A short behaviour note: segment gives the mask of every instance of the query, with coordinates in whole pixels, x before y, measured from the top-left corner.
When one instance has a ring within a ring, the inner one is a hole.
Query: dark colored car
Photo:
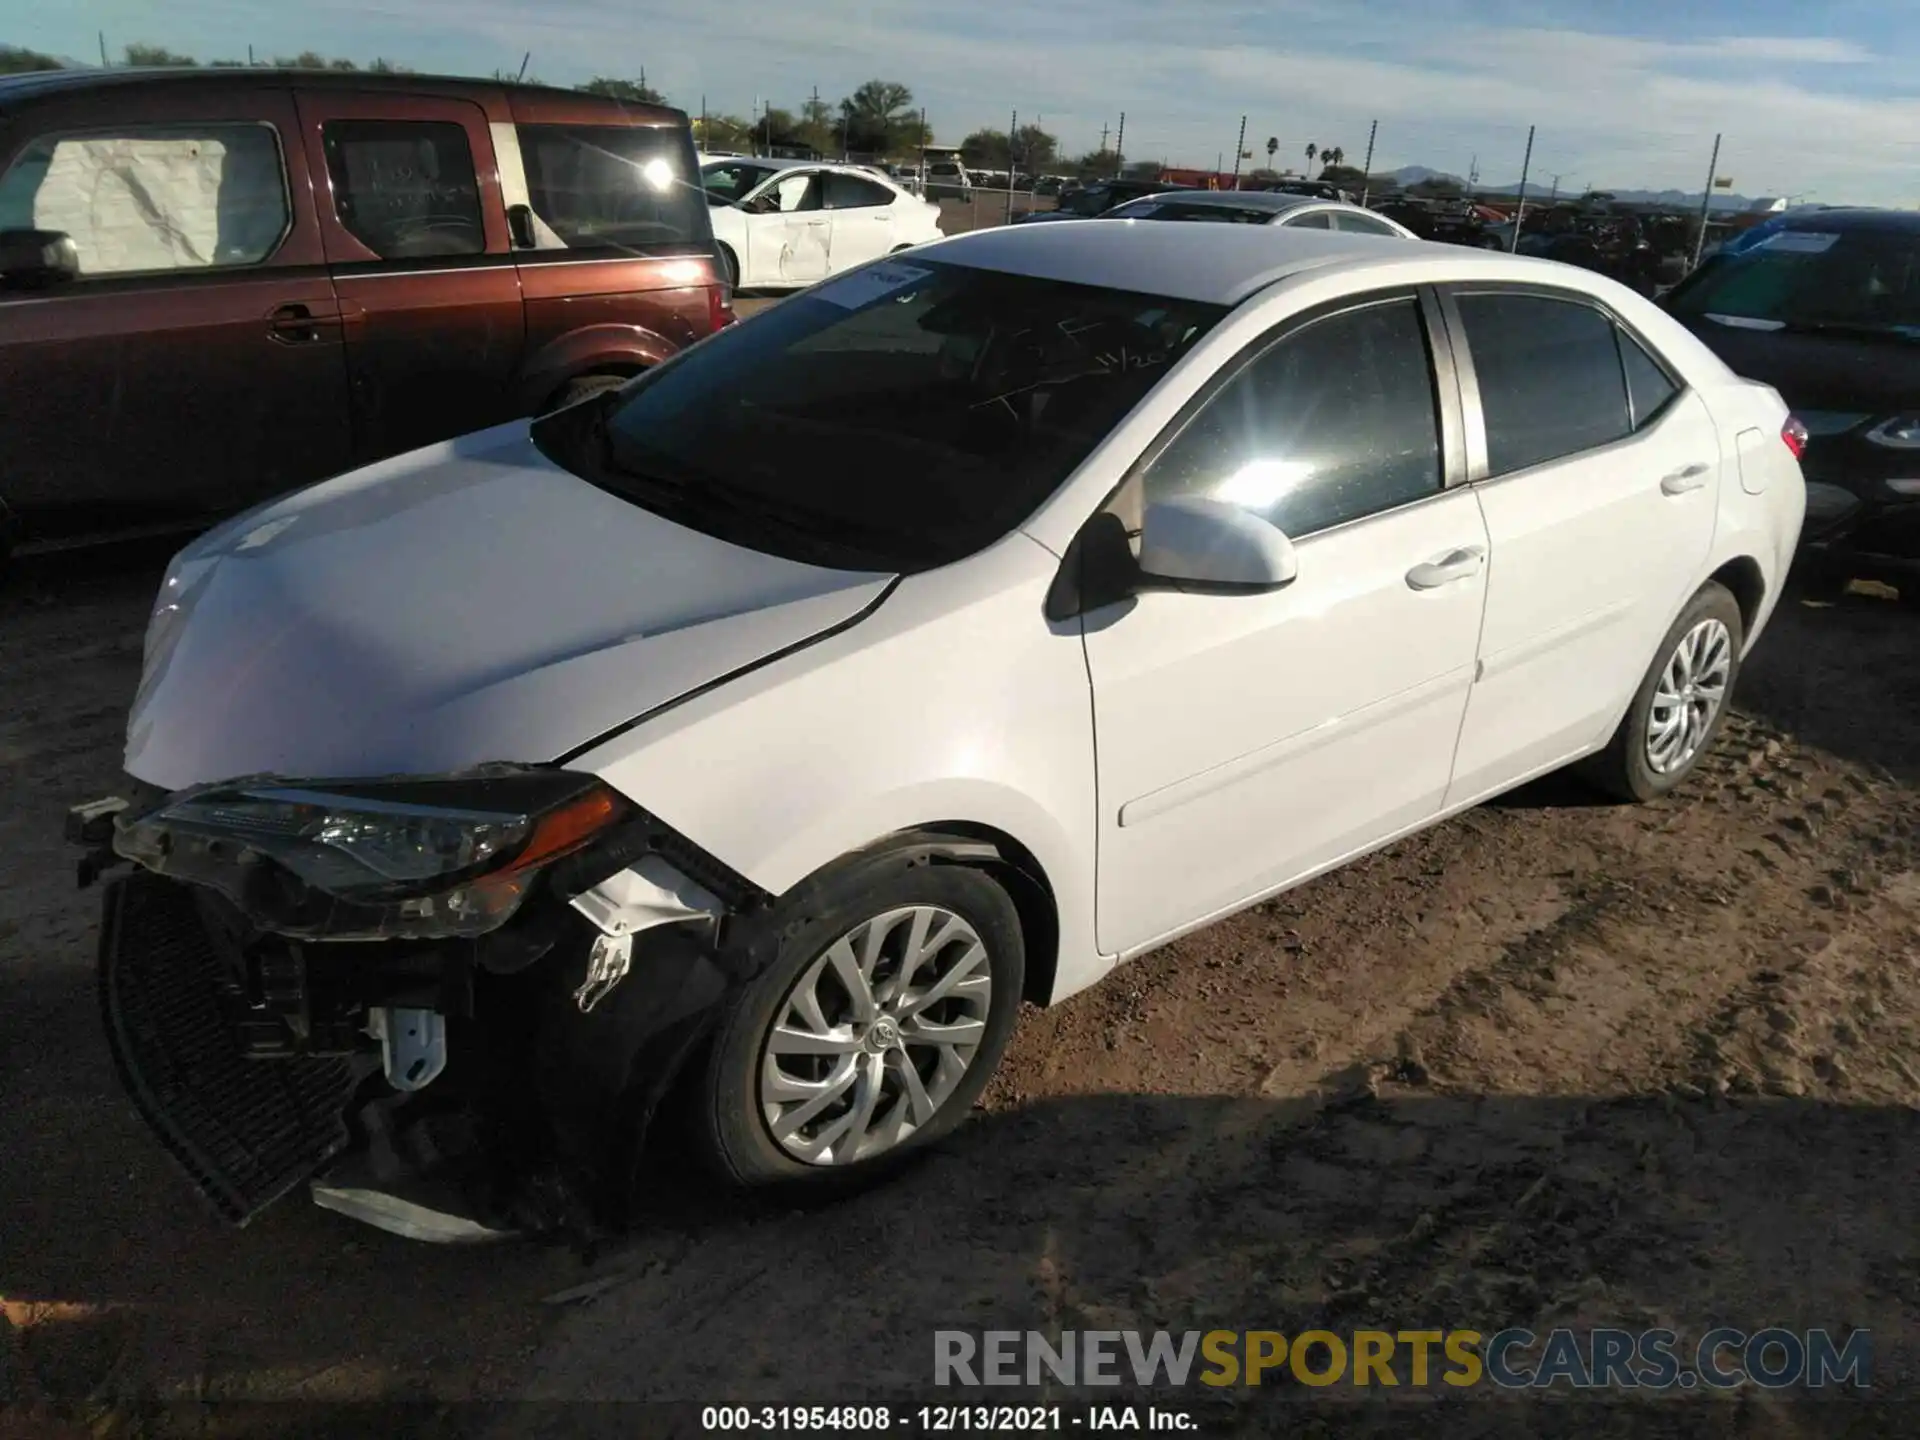
[[[1863,577],[1898,586],[1903,601],[1920,604],[1920,213],[1874,209],[1830,209],[1792,216],[1751,249],[1710,259],[1664,298],[1664,305],[1740,374],[1770,384],[1783,396],[1809,432],[1802,463],[1809,493],[1800,567],[1806,579],[1827,584]]]
[[[1144,196],[1163,192],[1169,187],[1159,180],[1131,179],[1112,179],[1097,181],[1061,192],[1055,210],[1030,213],[1019,218],[1013,223],[1024,223],[1096,217],[1119,205]]]
[[[52,548],[135,527],[185,527],[368,462],[543,410],[641,371],[731,320],[730,297],[719,273],[686,116],[555,89],[403,76],[236,69],[56,72],[0,79],[0,513],[24,547]]]

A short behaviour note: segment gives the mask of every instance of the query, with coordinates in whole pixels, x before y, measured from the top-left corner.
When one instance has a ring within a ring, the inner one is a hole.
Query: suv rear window
[[[522,125],[516,128],[533,211],[548,231],[540,236],[544,248],[556,248],[555,239],[568,248],[607,248],[644,252],[666,247],[706,246],[709,236],[705,198],[698,178],[689,172],[690,156],[682,131],[667,127]]]

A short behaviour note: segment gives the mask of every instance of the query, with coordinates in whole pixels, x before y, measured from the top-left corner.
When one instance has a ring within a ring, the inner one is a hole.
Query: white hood
[[[125,761],[129,774],[168,789],[258,773],[313,778],[442,772],[488,761],[548,762],[648,711],[856,618],[884,594],[891,576],[821,568],[742,548],[678,525],[591,485],[545,459],[519,422],[411,453],[290,495],[221,526],[181,552],[168,573],[149,633],[145,670],[130,718]]]

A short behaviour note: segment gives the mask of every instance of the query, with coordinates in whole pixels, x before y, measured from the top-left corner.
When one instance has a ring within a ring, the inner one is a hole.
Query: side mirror
[[[15,229],[0,231],[0,283],[13,288],[29,288],[69,281],[78,277],[80,268],[77,251],[70,237],[65,232]]]
[[[1187,497],[1148,504],[1143,517],[1138,562],[1141,575],[1148,580],[1250,591],[1276,589],[1289,583],[1297,576],[1297,557],[1291,541],[1281,530],[1257,514],[1228,502],[1204,497]]]

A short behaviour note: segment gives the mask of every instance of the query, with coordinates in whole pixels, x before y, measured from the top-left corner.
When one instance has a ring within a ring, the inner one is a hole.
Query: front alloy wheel
[[[987,872],[966,866],[882,855],[861,858],[787,896],[772,921],[783,937],[771,962],[729,998],[694,1099],[694,1138],[721,1178],[739,1186],[823,1189],[874,1179],[960,1124],[985,1086],[1010,1038],[1024,983],[1024,943],[1018,913],[1005,889]]]
[[[976,931],[963,917],[939,906],[923,905],[893,909],[862,923],[834,943],[804,971],[782,1003],[780,1016],[767,1040],[760,1076],[760,1109],[773,1139],[792,1157],[810,1165],[843,1165],[888,1151],[932,1121],[964,1080],[985,1036],[994,991],[989,953]]]

